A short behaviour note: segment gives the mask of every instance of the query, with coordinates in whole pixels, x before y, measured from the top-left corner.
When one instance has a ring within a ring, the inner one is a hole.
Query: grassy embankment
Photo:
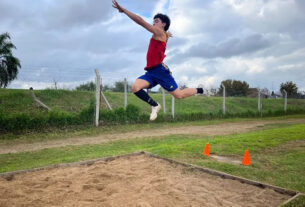
[[[44,130],[47,128],[64,128],[84,125],[88,126],[92,124],[94,119],[94,93],[90,92],[59,90],[41,90],[35,91],[36,96],[53,110],[48,112],[35,106],[28,90],[18,90],[0,89],[0,132],[12,132],[28,130]],[[166,95],[166,105],[167,113],[165,114],[161,111],[158,118],[155,122],[189,121],[200,120],[207,120],[221,118],[244,117],[262,117],[279,116],[284,115],[282,99],[263,99],[263,114],[257,113],[257,99],[253,98],[248,98],[228,97],[226,101],[226,116],[222,115],[222,97],[209,97],[197,96],[182,100],[176,100],[175,109],[175,120],[170,116],[172,96]],[[133,123],[149,123],[148,118],[150,111],[150,106],[144,103],[132,94],[128,94],[128,101],[129,105],[126,110],[123,109],[124,99],[123,93],[112,93],[110,92],[105,94],[112,106],[116,110],[112,111],[107,110],[104,101],[101,108],[100,120],[107,125]],[[305,114],[305,100],[290,99],[288,103],[288,107],[287,114]],[[162,104],[162,94],[151,94],[154,99]]]
[[[95,95],[93,92],[81,91],[55,90],[39,90],[34,91],[37,97],[44,103],[53,109],[57,109],[73,113],[80,112],[84,107],[89,107],[91,99],[93,102]],[[42,112],[35,106],[28,90],[4,89],[0,89],[0,110],[4,111],[8,114],[24,112],[32,114]],[[211,97],[195,96],[181,100],[175,100],[175,111],[177,114],[190,113],[217,113],[222,110],[222,97]],[[257,112],[257,98],[231,97],[227,97],[226,102],[226,111],[233,114],[251,111],[252,112]],[[265,114],[269,111],[278,111],[283,110],[284,104],[284,99],[262,99],[263,111]],[[105,92],[105,94],[113,108],[124,107],[124,93]],[[148,114],[150,111],[150,105],[145,104],[132,94],[128,93],[128,104],[132,104],[139,108],[141,112]],[[288,110],[296,110],[305,108],[305,100],[297,99],[288,99]],[[166,96],[166,109],[169,114],[171,110],[171,97],[168,93]],[[157,101],[162,104],[162,94],[150,94]],[[107,108],[103,101],[102,106],[102,110]]]

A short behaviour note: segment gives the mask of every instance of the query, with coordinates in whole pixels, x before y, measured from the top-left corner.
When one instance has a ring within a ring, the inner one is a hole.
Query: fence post
[[[106,104],[108,108],[108,109],[113,110],[111,106],[103,92],[102,90],[101,92],[102,98],[103,98],[106,103]]]
[[[226,99],[225,101],[226,97],[226,91],[225,93],[226,89],[224,85],[225,84],[222,84],[223,90],[223,115],[225,115],[226,111]]]
[[[48,110],[48,111],[51,110],[50,108],[38,99],[35,95],[33,91],[33,89],[31,86],[30,91],[31,95],[37,105],[42,107]]]
[[[99,71],[96,69],[95,68],[96,78],[96,108],[95,113],[96,111],[95,116],[95,126],[98,127],[99,125],[99,117],[100,101],[100,86],[101,84]]]
[[[163,112],[165,115],[166,111],[166,105],[165,92],[164,88],[162,88],[163,104]]]
[[[175,99],[172,95],[172,112],[171,110],[172,114],[172,118],[174,119],[175,113]]]
[[[127,103],[127,80],[125,77],[124,82],[124,107],[126,111]]]
[[[100,96],[99,94],[100,102],[100,107],[101,109],[102,101],[102,96],[101,96],[103,84],[101,76],[100,78]]]
[[[284,106],[284,110],[286,114],[287,108],[287,94],[286,90],[283,90],[284,94],[285,92],[285,96],[284,99],[285,97]]]
[[[261,113],[262,113],[262,104],[261,95],[261,91],[262,90],[258,89],[258,112]]]

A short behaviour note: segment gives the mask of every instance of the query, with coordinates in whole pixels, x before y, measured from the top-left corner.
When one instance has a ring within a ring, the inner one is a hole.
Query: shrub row
[[[39,130],[51,127],[63,128],[68,126],[79,125],[89,125],[94,123],[94,105],[92,104],[78,113],[71,113],[59,110],[54,110],[37,114],[20,113],[12,115],[6,116],[4,112],[0,110],[0,132],[4,133],[11,132],[17,132],[25,130]],[[206,120],[225,118],[240,118],[267,117],[288,115],[297,114],[305,114],[305,110],[297,109],[291,109],[286,112],[282,111],[273,111],[269,110],[268,112],[260,113],[249,111],[242,113],[227,113],[223,116],[222,111],[215,113],[194,113],[176,114],[174,120],[170,114],[160,114],[155,122],[168,122],[183,121]],[[133,105],[128,105],[126,109],[118,108],[112,111],[102,111],[100,114],[100,120],[103,125],[126,124],[133,123],[149,123],[149,116],[146,114],[141,114],[139,108]]]
[[[286,113],[282,110],[271,111],[271,110],[261,113],[248,110],[247,112],[235,113],[226,112],[224,116],[221,110],[216,113],[197,113],[179,114],[175,115],[174,121],[182,121],[203,120],[208,120],[226,118],[249,118],[268,117],[272,117],[290,115],[301,114],[305,114],[305,110],[301,109],[290,109],[286,111]],[[169,121],[171,120],[167,120],[165,121]],[[160,121],[159,117],[158,118]]]
[[[35,114],[30,114],[25,112],[21,113],[7,115],[0,111],[0,132],[18,132],[24,130],[38,130],[43,129],[47,127],[55,127],[62,128],[67,126],[74,125],[88,124],[93,121],[94,110],[92,106],[84,109],[79,113],[71,113],[59,110],[52,110],[48,112],[37,113]]]
[[[94,123],[95,109],[94,105],[92,103],[90,106],[84,109],[79,113],[70,113],[65,111],[57,110],[52,110],[48,112],[44,112],[35,114],[22,113],[7,115],[0,111],[0,132],[18,132],[24,130],[38,130],[43,129],[47,127],[54,127],[63,128],[68,126],[77,125],[83,125],[90,124]],[[100,114],[100,121],[104,124],[111,125],[115,124],[138,123],[148,119],[148,115],[141,115],[139,108],[133,105],[128,105],[126,110],[122,108],[118,108],[112,111],[102,111]]]

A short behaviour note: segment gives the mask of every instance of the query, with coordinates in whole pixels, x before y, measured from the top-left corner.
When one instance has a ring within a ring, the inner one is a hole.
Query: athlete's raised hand
[[[137,15],[120,6],[116,0],[112,0],[113,5],[112,5],[115,9],[119,9],[117,10],[121,13],[127,14],[126,15],[135,22],[143,27],[155,35],[156,39],[159,39],[156,36],[164,35],[164,31],[157,27],[155,27],[144,20],[144,19]]]
[[[121,13],[125,12],[124,11],[123,7],[122,7],[118,4],[116,0],[112,0],[113,5],[112,6],[117,9],[119,9],[117,10]]]

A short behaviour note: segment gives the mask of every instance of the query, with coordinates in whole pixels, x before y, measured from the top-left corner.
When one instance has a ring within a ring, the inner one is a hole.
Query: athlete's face
[[[160,27],[158,28],[165,29],[163,28],[167,25],[166,24],[162,22],[160,18],[155,18],[153,24],[153,26]]]

